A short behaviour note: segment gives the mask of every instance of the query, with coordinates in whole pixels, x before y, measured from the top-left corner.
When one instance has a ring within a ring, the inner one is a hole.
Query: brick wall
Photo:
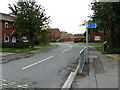
[[[98,33],[100,32],[93,31],[93,29],[89,29],[88,31],[89,35],[89,42],[101,42],[102,41],[103,33]],[[99,39],[100,36],[100,41]]]

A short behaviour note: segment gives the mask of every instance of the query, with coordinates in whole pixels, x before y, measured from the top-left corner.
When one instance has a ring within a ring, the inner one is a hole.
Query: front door
[[[16,39],[17,40],[15,36],[13,36],[12,39],[12,43],[16,43]]]

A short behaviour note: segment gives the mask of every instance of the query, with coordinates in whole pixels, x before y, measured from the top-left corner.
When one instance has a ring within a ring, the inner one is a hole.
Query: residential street
[[[33,85],[39,88],[58,88],[62,86],[64,81],[67,79],[68,71],[71,68],[67,68],[70,64],[71,66],[73,62],[74,63],[78,60],[79,54],[78,52],[83,48],[83,45],[70,43],[53,43],[58,45],[58,47],[51,50],[45,51],[46,52],[41,52],[33,56],[26,58],[19,59],[15,60],[5,63],[2,64],[2,78],[14,81],[31,85]]]
[[[9,2],[6,0],[2,0],[0,7],[0,55],[0,90],[13,89],[30,89],[34,90],[38,89],[42,90],[51,89],[71,90],[96,89],[110,90],[114,89],[116,90],[120,90],[119,79],[120,48],[120,0],[83,0],[82,2],[79,0],[17,0],[9,0]]]

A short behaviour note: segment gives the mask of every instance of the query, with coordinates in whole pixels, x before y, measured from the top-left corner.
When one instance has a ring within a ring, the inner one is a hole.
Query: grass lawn
[[[102,43],[100,42],[96,43],[88,43],[88,45],[102,45]]]
[[[102,46],[96,46],[98,47],[94,47],[101,52],[103,54],[107,54],[107,52],[104,52],[104,47]]]
[[[97,42],[93,43],[88,43],[88,45],[102,45],[102,43],[100,42]],[[87,43],[81,42],[78,44],[84,44],[85,45]]]
[[[104,47],[103,46],[99,46],[95,48],[97,49],[102,53],[104,54],[105,52],[104,51]]]
[[[40,49],[50,47],[52,45],[49,44],[45,44],[47,45],[35,45],[34,48],[26,48],[22,49],[14,48],[0,48],[0,52],[6,52],[15,53],[19,53],[31,51]]]
[[[100,52],[104,54],[105,53],[107,52],[104,52],[104,47],[102,46],[96,46],[95,48],[99,50]],[[102,45],[102,43],[100,42],[97,42],[93,43],[89,43],[87,44],[91,46],[98,45]],[[78,43],[81,44],[87,45],[85,44],[87,43],[82,42]]]

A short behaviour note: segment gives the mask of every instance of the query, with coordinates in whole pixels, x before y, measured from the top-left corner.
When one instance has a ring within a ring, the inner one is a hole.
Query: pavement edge
[[[63,85],[61,89],[62,90],[67,89],[67,90],[71,88],[72,83],[79,69],[80,65],[80,63],[79,63],[76,68],[74,72],[72,71]]]

